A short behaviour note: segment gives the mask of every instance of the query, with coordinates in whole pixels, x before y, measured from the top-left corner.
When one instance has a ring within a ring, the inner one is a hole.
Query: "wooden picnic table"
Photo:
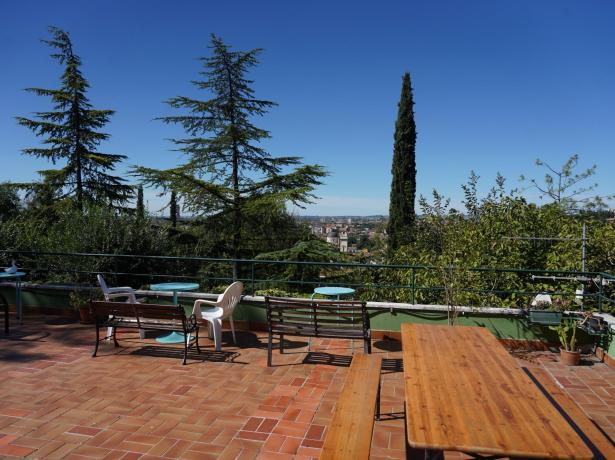
[[[572,428],[492,334],[488,329],[479,327],[406,324],[401,327],[406,401],[407,441],[411,448],[434,454],[447,450],[475,454],[487,454],[497,457],[553,458],[558,459],[592,459],[592,453]]]

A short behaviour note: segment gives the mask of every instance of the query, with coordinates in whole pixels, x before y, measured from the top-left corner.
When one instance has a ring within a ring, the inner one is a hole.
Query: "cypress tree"
[[[146,217],[145,216],[144,193],[143,186],[139,185],[137,189],[136,213],[138,219],[142,220]]]
[[[169,206],[170,219],[172,227],[175,228],[177,227],[177,222],[179,214],[179,210],[177,200],[177,193],[174,191],[172,191]]]
[[[257,215],[288,201],[300,206],[311,201],[314,189],[326,174],[322,166],[302,164],[299,157],[273,157],[260,144],[271,136],[269,132],[255,126],[251,118],[265,115],[274,102],[256,98],[247,72],[258,63],[257,57],[261,50],[233,51],[217,36],[212,35],[211,42],[212,56],[201,58],[203,63],[202,80],[192,82],[199,89],[208,91],[211,98],[204,101],[180,95],[167,101],[172,108],[185,110],[184,114],[160,118],[164,123],[181,125],[190,137],[172,140],[188,157],[187,163],[166,171],[137,166],[134,170],[147,184],[176,192],[182,200],[184,208],[194,214],[217,220],[229,219],[230,248],[232,258],[241,258],[241,228],[244,217],[249,214]],[[237,279],[238,269],[236,263],[233,267],[233,276]],[[284,171],[290,167],[295,168],[289,172]]]
[[[400,101],[398,105],[398,115],[395,127],[393,160],[392,165],[392,178],[388,227],[387,227],[389,251],[394,251],[401,246],[412,242],[413,238],[415,219],[416,169],[415,149],[416,145],[416,127],[414,119],[412,87],[409,73],[404,73]]]
[[[36,136],[44,138],[42,147],[24,149],[22,153],[49,160],[54,164],[59,161],[65,162],[65,166],[58,169],[51,169],[40,171],[44,184],[30,184],[31,188],[44,188],[52,191],[55,200],[70,197],[74,199],[77,207],[82,211],[85,203],[100,201],[110,205],[122,205],[132,196],[132,188],[121,178],[110,174],[118,162],[122,161],[127,156],[97,151],[99,144],[109,138],[108,134],[98,131],[107,124],[114,110],[93,109],[86,94],[90,85],[81,72],[81,58],[75,54],[69,34],[58,28],[50,27],[51,39],[42,41],[54,49],[51,56],[64,66],[59,89],[27,88],[28,92],[51,98],[53,111],[36,112],[36,119],[17,117],[18,123],[32,130]]]

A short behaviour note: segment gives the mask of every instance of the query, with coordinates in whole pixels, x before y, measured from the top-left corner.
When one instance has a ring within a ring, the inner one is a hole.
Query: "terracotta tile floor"
[[[191,353],[188,365],[181,366],[179,347],[157,345],[153,340],[142,341],[132,332],[120,335],[121,349],[106,343],[101,346],[99,358],[91,359],[93,328],[76,324],[62,325],[57,319],[40,317],[14,329],[9,337],[0,336],[0,456],[57,459],[154,459],[171,458],[194,459],[305,459],[318,457],[334,405],[345,377],[351,351],[348,341],[312,340],[311,353],[307,354],[304,341],[293,339],[283,356],[274,351],[274,367],[266,368],[266,339],[263,333],[238,332],[239,347],[226,342],[221,353],[214,352],[211,341],[203,339],[203,354]],[[518,355],[527,366],[544,366],[575,398],[583,408],[610,436],[615,438],[615,372],[601,363],[565,369],[550,352]],[[404,457],[403,410],[403,381],[399,342],[387,341],[374,343],[374,352],[383,353],[382,411],[385,419],[376,423],[371,455],[373,459]],[[231,335],[224,333],[225,342]],[[354,350],[362,349],[357,342]]]

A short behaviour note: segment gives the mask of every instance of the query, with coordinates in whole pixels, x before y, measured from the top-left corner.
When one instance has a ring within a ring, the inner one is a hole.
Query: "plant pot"
[[[579,365],[580,361],[581,354],[580,350],[572,351],[566,351],[560,347],[560,361],[564,364],[568,366],[574,366]]]
[[[562,320],[562,312],[558,311],[544,310],[537,310],[529,309],[529,320],[532,324],[547,325],[557,325],[561,324]]]
[[[80,324],[92,324],[94,323],[94,319],[91,313],[91,311],[89,305],[87,305],[79,307]]]

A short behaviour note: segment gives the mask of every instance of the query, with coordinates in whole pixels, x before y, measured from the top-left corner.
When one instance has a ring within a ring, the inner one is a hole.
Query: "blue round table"
[[[321,295],[329,297],[336,297],[339,301],[340,296],[347,295],[352,295],[355,293],[355,289],[345,287],[329,286],[324,287],[319,287],[315,288],[313,293],[312,298],[316,295]]]
[[[21,293],[21,280],[24,275],[25,277],[25,272],[18,271],[14,273],[0,272],[0,280],[9,279],[15,279],[16,296],[15,300],[16,310],[16,317],[21,325],[23,318],[23,309]]]
[[[173,293],[173,304],[178,306],[178,292],[190,291],[194,291],[199,288],[199,284],[197,283],[168,282],[149,285],[151,290],[160,291],[169,291]],[[168,335],[156,338],[156,341],[160,343],[184,343],[184,333],[172,332]]]

